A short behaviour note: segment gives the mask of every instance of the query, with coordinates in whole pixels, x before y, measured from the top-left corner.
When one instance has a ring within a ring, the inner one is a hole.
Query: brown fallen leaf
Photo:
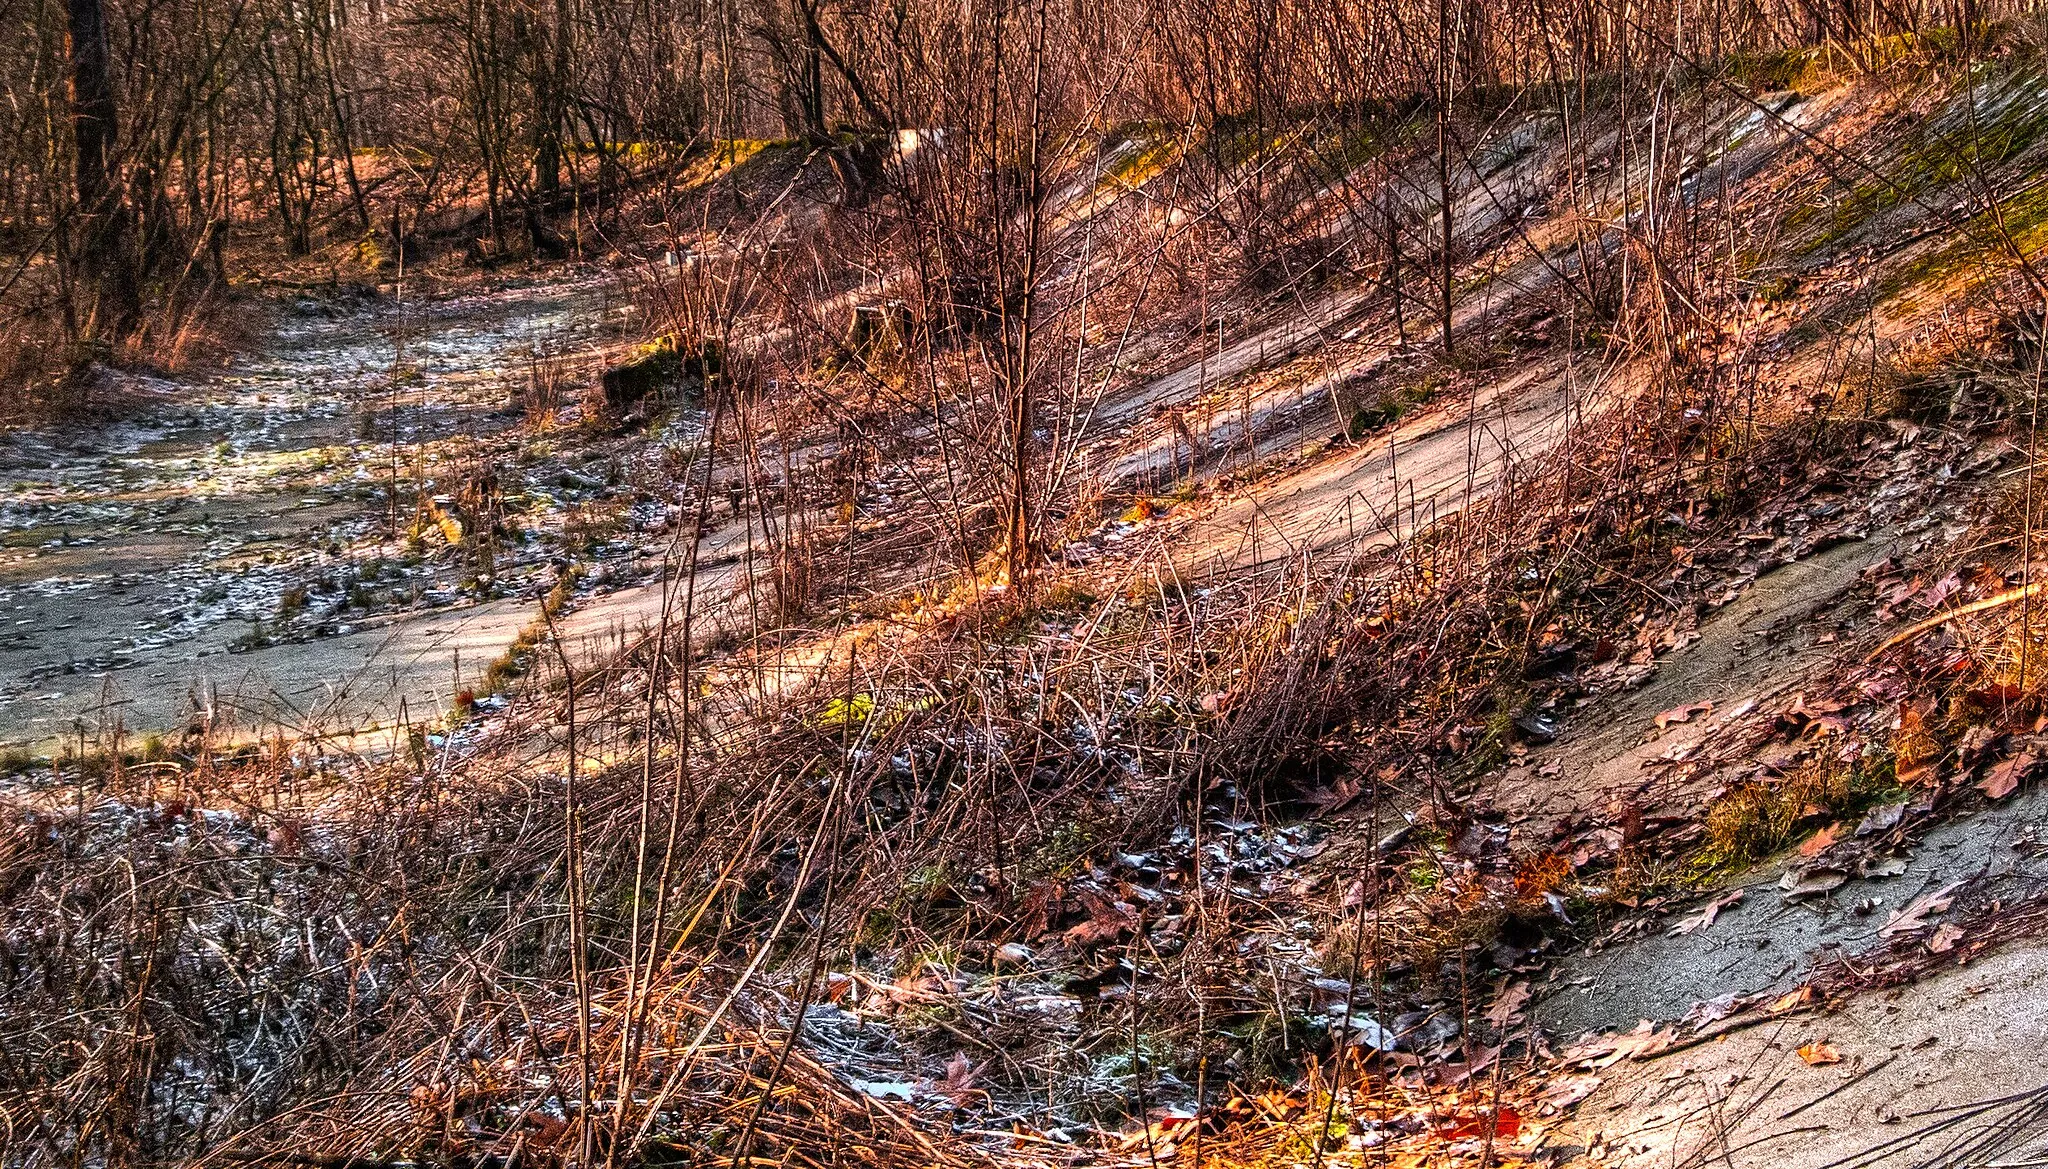
[[[1486,1019],[1497,1029],[1505,1029],[1520,1013],[1532,994],[1527,981],[1519,981],[1509,985],[1498,997],[1487,1012]]]
[[[1834,1047],[1825,1041],[1814,1041],[1797,1048],[1797,1055],[1809,1066],[1816,1066],[1839,1063],[1842,1057]]]
[[[1560,1058],[1567,1064],[1586,1070],[1604,1069],[1622,1061],[1634,1058],[1648,1058],[1669,1047],[1674,1041],[1675,1029],[1660,1031],[1648,1020],[1643,1020],[1631,1031],[1626,1033],[1614,1032],[1587,1034],[1564,1050]]]
[[[1805,857],[1813,857],[1830,847],[1836,842],[1840,824],[1830,824],[1816,832],[1798,847],[1798,854]]]
[[[1901,801],[1880,806],[1870,811],[1857,826],[1855,832],[1856,836],[1864,836],[1889,830],[1894,827],[1902,820],[1907,804]]]
[[[1814,1001],[1816,994],[1811,985],[1803,985],[1783,995],[1772,1001],[1766,1009],[1768,1014],[1776,1015],[1785,1013],[1807,1005]]]
[[[1054,933],[1054,924],[1061,914],[1064,891],[1062,886],[1055,882],[1042,882],[1031,887],[1018,904],[1017,913],[1021,935],[1025,940],[1036,941]]]
[[[1467,1139],[1476,1137],[1497,1138],[1503,1141],[1512,1141],[1520,1132],[1521,1118],[1513,1108],[1501,1106],[1490,1115],[1482,1113],[1452,1115],[1439,1122],[1438,1135],[1445,1139]]]
[[[1638,1061],[1646,1060],[1670,1048],[1676,1040],[1676,1029],[1660,1029],[1648,1020],[1642,1020],[1635,1029],[1616,1038],[1613,1052],[1594,1067],[1605,1067],[1624,1060]]]
[[[981,1074],[981,1069],[976,1068],[963,1052],[957,1052],[946,1066],[944,1080],[935,1085],[936,1090],[949,1098],[956,1106],[964,1105],[974,1098],[987,1096],[987,1091],[974,1087]]]
[[[1896,777],[1901,785],[1908,788],[1922,786],[1932,782],[1938,774],[1932,763],[1923,762],[1909,765],[1903,765],[1896,771]]]
[[[1596,1075],[1585,1074],[1561,1078],[1547,1084],[1537,1098],[1541,1112],[1545,1115],[1550,1115],[1570,1108],[1589,1096],[1602,1085],[1602,1078]]]
[[[1780,882],[1782,900],[1790,902],[1827,893],[1846,883],[1850,874],[1838,865],[1819,863],[1800,868],[1788,868]]]
[[[1311,1103],[1307,1097],[1276,1089],[1262,1093],[1251,1102],[1270,1119],[1283,1123],[1298,1118],[1308,1109]]]
[[[1922,592],[1918,599],[1923,606],[1930,609],[1936,609],[1949,599],[1961,591],[1962,583],[1958,574],[1952,572]]]
[[[1843,703],[1824,699],[1808,702],[1803,694],[1796,695],[1791,703],[1776,719],[1776,728],[1790,740],[1818,737],[1829,729],[1824,727],[1817,731],[1816,724],[1825,721],[1833,724],[1837,730],[1846,726],[1842,719],[1829,717],[1844,709]]]
[[[1692,1027],[1696,1031],[1730,1016],[1749,1005],[1750,1001],[1731,991],[1709,1000],[1697,1003],[1681,1018],[1681,1022]]]
[[[2003,799],[2011,795],[2025,777],[2041,760],[2031,752],[2022,752],[1992,766],[1976,786],[1988,797],[1994,799]]]
[[[1559,1058],[1564,1064],[1584,1068],[1599,1066],[1602,1059],[1612,1054],[1615,1046],[1615,1034],[1611,1033],[1592,1033],[1582,1037],[1564,1049]]]
[[[1357,798],[1363,788],[1355,777],[1344,777],[1328,787],[1320,788],[1308,793],[1305,801],[1314,807],[1311,818],[1319,818],[1341,809]]]
[[[1956,744],[1958,753],[1965,760],[1973,761],[1982,756],[1985,752],[1999,737],[1999,733],[1987,725],[1980,724],[1967,728]]]
[[[1838,736],[1846,735],[1850,727],[1846,720],[1832,715],[1822,715],[1814,718],[1804,725],[1799,737],[1803,739],[1819,739],[1831,734]]]
[[[1940,954],[1950,952],[1966,935],[1964,930],[1952,923],[1942,923],[1926,943],[1927,948],[1931,953]]]
[[[1673,936],[1689,935],[1709,927],[1714,923],[1720,912],[1741,902],[1746,895],[1745,890],[1737,889],[1702,906],[1700,912],[1675,924],[1669,932]]]
[[[1702,700],[1678,706],[1657,714],[1654,719],[1657,729],[1661,731],[1672,725],[1686,723],[1698,715],[1711,714],[1714,709],[1714,703]]]
[[[1994,683],[1985,686],[1967,690],[1965,696],[1972,702],[1984,707],[1996,707],[2016,702],[2024,696],[2023,691],[2016,685],[2009,683]]]
[[[1131,907],[1121,902],[1113,902],[1107,897],[1091,890],[1081,890],[1076,897],[1088,915],[1088,919],[1065,930],[1062,936],[1068,943],[1083,946],[1097,946],[1116,941],[1136,929],[1139,923],[1137,916]]]
[[[1925,919],[1930,915],[1946,911],[1953,902],[1953,893],[1965,883],[1958,880],[1933,893],[1924,895],[1890,917],[1880,932],[1887,937],[1924,928],[1929,924]]]

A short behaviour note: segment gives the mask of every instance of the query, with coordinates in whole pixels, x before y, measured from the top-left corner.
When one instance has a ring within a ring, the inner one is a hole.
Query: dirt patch
[[[1803,982],[1819,962],[1836,955],[1858,955],[1881,942],[1894,916],[1927,895],[1968,885],[1973,897],[2019,902],[2048,890],[2048,859],[2040,855],[2040,826],[2048,815],[2048,797],[2039,790],[1973,817],[1937,826],[1915,845],[1897,875],[1851,880],[1825,897],[1785,902],[1779,884],[1783,865],[1767,865],[1731,881],[1709,894],[1717,902],[1738,889],[1743,899],[1720,910],[1711,925],[1681,933],[1665,931],[1580,954],[1558,965],[1539,989],[1535,1018],[1560,1035],[1634,1027],[1639,1021],[1670,1022],[1719,997],[1788,993]],[[1695,915],[1688,912],[1673,917],[1674,924]]]
[[[529,442],[512,407],[533,352],[592,355],[624,329],[608,275],[589,271],[550,285],[507,283],[439,298],[293,296],[280,303],[267,340],[228,370],[197,386],[158,385],[131,416],[87,433],[19,432],[0,442],[0,479],[10,486],[0,510],[0,745],[45,752],[118,723],[132,734],[181,731],[196,718],[321,731],[437,715],[513,639],[555,577],[566,534],[559,512],[595,501],[627,523],[630,503],[604,474],[579,467],[578,441]],[[452,546],[444,520],[468,467],[497,466],[499,490],[514,501],[535,500],[535,519],[497,549],[485,577]]]
[[[1492,490],[1516,463],[1548,448],[1565,435],[1579,408],[1561,369],[1547,363],[1477,392],[1470,408],[1432,411],[1381,436],[1307,463],[1221,499],[1177,541],[1176,563],[1183,573],[1200,574],[1237,569],[1341,545],[1367,547],[1392,543]]]
[[[1503,808],[1514,816],[1562,818],[1603,810],[1619,801],[1692,803],[1704,794],[1699,783],[1677,791],[1659,783],[1657,763],[1685,757],[1740,718],[1757,717],[1776,700],[1852,658],[1860,611],[1850,595],[1863,573],[1893,553],[1896,540],[1876,536],[1842,544],[1760,575],[1731,602],[1699,623],[1696,639],[1661,658],[1640,686],[1603,697],[1577,713],[1557,743],[1532,751],[1526,761],[1505,774],[1499,788]],[[1711,712],[1659,728],[1660,713],[1693,704],[1711,704]]]
[[[1887,994],[1860,997],[1834,1013],[1793,1016],[1647,1063],[1623,1064],[1598,1072],[1598,1087],[1545,1142],[1566,1164],[1641,1167],[1729,1166],[1810,1169],[1833,1165],[2030,1165],[2048,1151],[2048,1131],[2039,1124],[2048,1074],[2048,973],[2037,947],[2012,949]],[[1839,1062],[1806,1063],[1801,1049]]]

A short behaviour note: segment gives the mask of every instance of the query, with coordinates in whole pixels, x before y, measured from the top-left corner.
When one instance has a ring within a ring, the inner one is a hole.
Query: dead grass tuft
[[[1740,866],[1771,856],[1791,843],[1803,827],[1847,816],[1889,789],[1889,770],[1851,763],[1826,755],[1807,761],[1790,774],[1774,781],[1763,779],[1741,783],[1715,800],[1706,811],[1703,861],[1712,866]]]

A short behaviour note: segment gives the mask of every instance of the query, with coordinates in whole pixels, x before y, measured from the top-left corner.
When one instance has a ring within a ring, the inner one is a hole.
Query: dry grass
[[[48,307],[21,313],[10,304],[0,305],[0,428],[126,415],[134,410],[126,371],[174,376],[215,367],[244,347],[261,314],[252,305],[228,294],[225,288],[182,286],[153,303],[137,327],[114,341],[95,335],[89,323],[68,328]],[[35,301],[33,281],[13,289],[16,299]]]
[[[1807,761],[1782,779],[1745,781],[1714,801],[1706,811],[1703,859],[1712,865],[1741,865],[1765,858],[1788,846],[1804,827],[1847,815],[1889,787],[1889,772],[1824,756]]]
[[[790,475],[756,589],[676,609],[616,660],[575,668],[548,634],[572,587],[567,574],[484,688],[524,687],[513,713],[481,725],[402,727],[390,751],[347,754],[311,736],[231,755],[191,741],[144,765],[56,775],[0,846],[0,953],[13,977],[0,1011],[0,1108],[24,1163],[316,1158],[322,1163],[586,1163],[593,1156],[814,1165],[952,1165],[1053,1160],[1041,1140],[943,1131],[1088,1110],[1104,1124],[1145,1108],[1162,1069],[1197,1075],[1228,1054],[1216,1019],[1290,1044],[1301,995],[1245,949],[1246,901],[1197,847],[1143,930],[1064,887],[1205,830],[1216,815],[1261,815],[1342,791],[1411,804],[1432,831],[1516,745],[1516,720],[1546,695],[1529,666],[1557,646],[1586,645],[1693,603],[1669,578],[1675,552],[1720,539],[1761,504],[1840,465],[1877,421],[1795,399],[1781,416],[1736,409],[1756,392],[1648,342],[1606,355],[1640,379],[1624,408],[1586,422],[1462,513],[1379,548],[1305,557],[1195,588],[1164,558],[1133,558],[1100,573],[1048,571],[1027,603],[914,544],[940,524],[877,537],[889,555],[859,561],[851,501],[832,526],[801,520]],[[1468,995],[1478,946],[1555,896],[1579,897],[1588,877],[1548,852],[1478,872],[1427,835],[1415,849],[1362,862],[1357,904],[1316,902],[1322,970],[1381,981],[1403,962]],[[1778,783],[1740,787],[1708,814],[1709,848],[1750,858],[1780,847],[1815,808],[1843,810],[1862,794],[1858,776],[1815,764]],[[1093,989],[1086,1028],[1071,1033],[1017,1006],[989,955],[1038,919]],[[947,599],[802,643],[791,628],[882,560],[929,572],[898,594]],[[1316,1147],[1315,1112],[1339,1099],[1311,1075],[1310,1105],[1218,1152],[1255,1164]],[[943,1118],[857,1087],[937,1078],[957,1051],[980,1069]],[[854,984],[886,1000],[903,1025],[847,1038],[819,1008]],[[727,401],[795,430],[814,400],[764,401],[749,372]],[[560,372],[535,359],[523,405],[538,420],[562,405]],[[572,541],[594,546],[625,523],[618,504],[569,516]],[[1614,860],[1610,896],[1664,880],[1638,853]],[[972,491],[953,518],[964,544],[986,535],[987,511]],[[1646,325],[1647,303],[1603,326]]]

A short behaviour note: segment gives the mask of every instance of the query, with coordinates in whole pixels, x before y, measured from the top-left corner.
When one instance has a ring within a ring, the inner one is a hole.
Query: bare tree
[[[86,307],[87,327],[117,337],[133,326],[140,312],[139,275],[128,220],[114,168],[118,115],[109,53],[106,20],[101,0],[67,0],[72,132],[75,152],[75,207],[79,221],[76,263],[94,295]]]

